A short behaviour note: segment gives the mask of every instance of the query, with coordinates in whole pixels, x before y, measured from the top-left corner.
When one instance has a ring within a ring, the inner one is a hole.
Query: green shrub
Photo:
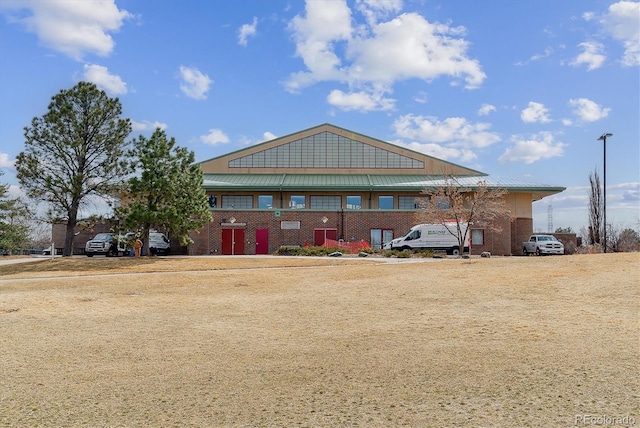
[[[277,254],[280,255],[303,256],[326,256],[329,254],[336,252],[348,253],[348,251],[342,248],[336,247],[312,246],[307,247],[287,246],[283,246],[278,249]]]
[[[411,250],[409,249],[405,250],[401,250],[396,249],[392,250],[381,250],[380,253],[385,257],[410,258],[415,256],[416,257],[429,258],[434,256],[435,253],[436,252],[430,249],[418,250]]]

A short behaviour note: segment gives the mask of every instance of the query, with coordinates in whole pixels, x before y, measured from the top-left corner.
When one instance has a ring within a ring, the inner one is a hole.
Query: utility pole
[[[614,134],[610,133],[604,133],[597,139],[603,141],[603,164],[604,162],[603,169],[603,195],[604,229],[603,233],[604,235],[604,253],[608,252],[607,251],[607,233],[606,210],[606,141],[607,137],[610,137]]]

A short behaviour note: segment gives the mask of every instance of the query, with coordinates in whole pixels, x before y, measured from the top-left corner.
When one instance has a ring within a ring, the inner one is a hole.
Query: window
[[[273,207],[273,196],[271,195],[259,195],[258,198],[258,208],[261,209],[272,209]]]
[[[378,208],[381,209],[393,209],[393,196],[379,196],[378,201]]]
[[[419,208],[418,206],[417,197],[413,196],[399,196],[398,199],[398,208],[401,209],[415,209]]]
[[[222,209],[249,209],[253,208],[253,197],[250,195],[222,195]]]
[[[436,200],[436,208],[439,209],[446,210],[450,209],[450,202],[449,197],[445,196],[438,196]]]
[[[337,210],[341,209],[342,205],[341,200],[341,196],[310,196],[310,205],[311,209],[328,210]]]
[[[421,237],[421,233],[419,229],[417,229],[413,231],[406,236],[405,240],[410,241],[408,240],[413,240],[418,239]]]
[[[292,209],[305,209],[306,207],[305,196],[303,195],[291,195],[290,197],[289,204],[289,208]]]
[[[471,241],[472,245],[484,245],[484,230],[482,229],[472,229],[471,232]]]
[[[212,208],[217,208],[217,196],[213,194],[209,194],[208,197],[208,203],[211,209]]]
[[[380,249],[387,243],[393,239],[393,231],[385,229],[371,229],[370,234],[371,239],[370,244],[373,249]]]
[[[326,132],[323,132],[235,159],[230,160],[228,164],[230,168],[249,167],[257,168],[266,167],[314,168],[398,168],[407,169],[424,167],[423,161],[388,151],[344,136]]]
[[[346,208],[352,210],[358,210],[362,208],[361,203],[361,196],[347,196],[346,199]]]

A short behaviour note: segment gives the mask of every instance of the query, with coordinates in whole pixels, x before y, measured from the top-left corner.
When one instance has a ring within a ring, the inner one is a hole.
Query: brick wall
[[[104,222],[106,223],[97,223],[90,229],[86,230],[76,227],[73,234],[78,233],[74,236],[74,240],[72,254],[79,255],[85,254],[85,243],[90,240],[98,233],[109,232],[112,224]],[[56,223],[52,225],[52,240],[56,249],[63,249],[65,244],[66,228],[67,227],[66,223]]]
[[[517,255],[523,255],[523,247],[522,243],[528,240],[530,236],[533,232],[533,220],[529,218],[517,218],[512,221],[512,229],[511,240],[512,254]]]
[[[364,210],[337,212],[333,211],[301,210],[279,210],[280,217],[276,217],[276,210],[267,211],[257,210],[213,210],[214,220],[190,236],[195,242],[187,247],[190,255],[222,254],[222,228],[241,228],[245,230],[244,254],[256,254],[256,229],[269,229],[269,253],[275,253],[281,245],[303,245],[307,243],[313,245],[314,229],[327,228],[335,228],[339,239],[370,242],[370,229],[386,229],[394,231],[394,237],[403,236],[416,222],[414,211],[402,211]],[[483,250],[498,255],[516,254],[522,240],[526,240],[531,232],[532,219],[517,219],[512,221],[508,218],[500,220],[502,231],[495,233],[485,229],[483,246],[472,246],[472,254],[480,254]],[[281,221],[300,221],[300,229],[281,229]],[[518,226],[521,234],[526,234],[524,239],[514,237],[514,225]],[[522,232],[528,223],[529,230]],[[231,218],[235,219],[235,224],[231,224]],[[323,223],[323,217],[328,220]],[[513,242],[518,242],[514,248]]]

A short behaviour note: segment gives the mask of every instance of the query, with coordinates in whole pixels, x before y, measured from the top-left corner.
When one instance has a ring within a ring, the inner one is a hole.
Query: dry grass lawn
[[[383,259],[254,257],[150,258],[137,259],[77,258],[48,260],[0,267],[0,426],[19,427],[321,427],[325,426],[496,427],[556,427],[585,426],[579,418],[586,415],[621,418],[640,424],[640,342],[639,329],[640,253],[536,257],[442,260],[389,263]]]

